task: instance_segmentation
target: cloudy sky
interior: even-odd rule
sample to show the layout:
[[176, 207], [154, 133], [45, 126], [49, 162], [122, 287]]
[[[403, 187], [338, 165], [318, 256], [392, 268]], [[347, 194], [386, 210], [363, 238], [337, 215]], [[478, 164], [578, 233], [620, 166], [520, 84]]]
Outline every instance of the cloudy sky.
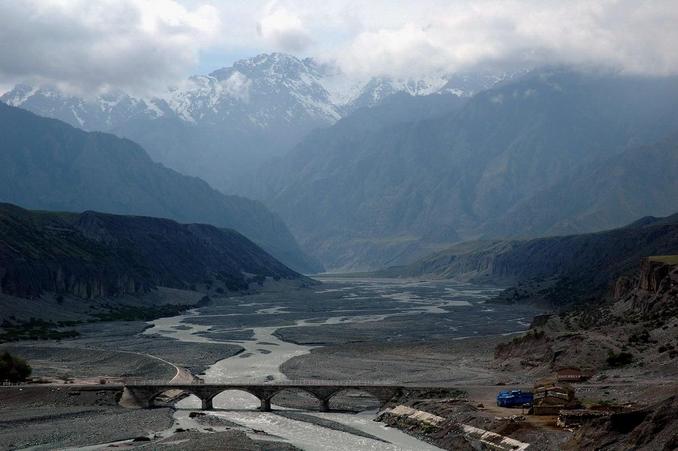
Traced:
[[116, 87], [139, 91], [158, 89], [194, 73], [206, 73], [241, 58], [264, 52], [279, 51], [336, 62], [347, 74], [357, 77], [384, 75], [399, 77], [419, 77], [435, 72], [452, 72], [486, 65], [547, 63], [608, 66], [631, 73], [678, 74], [678, 0], [556, 0], [361, 0], [278, 0], [0, 0], [0, 90], [17, 82], [56, 84], [66, 88], [88, 90]]

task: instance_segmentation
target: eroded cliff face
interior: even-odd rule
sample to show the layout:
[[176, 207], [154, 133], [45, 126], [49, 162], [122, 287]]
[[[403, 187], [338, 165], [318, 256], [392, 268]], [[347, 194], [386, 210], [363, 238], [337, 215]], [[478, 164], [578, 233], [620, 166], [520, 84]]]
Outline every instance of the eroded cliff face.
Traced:
[[675, 269], [675, 265], [668, 264], [664, 262], [647, 258], [642, 261], [639, 277], [638, 289], [656, 293], [661, 289], [665, 289], [667, 287], [660, 287], [661, 283], [671, 282], [666, 278], [672, 270]]
[[25, 298], [32, 298], [39, 297], [44, 291], [59, 294], [69, 294], [84, 299], [92, 299], [100, 297], [117, 296], [128, 294], [136, 295], [149, 292], [153, 287], [151, 281], [130, 271], [126, 272], [120, 268], [112, 267], [107, 265], [98, 268], [91, 264], [66, 259], [42, 262], [38, 261], [26, 261], [13, 266], [0, 268], [0, 293]]
[[639, 273], [634, 278], [620, 277], [615, 285], [614, 298], [619, 310], [641, 321], [657, 319], [667, 319], [678, 314], [678, 263], [674, 263], [674, 259], [670, 257], [650, 257], [642, 260]]

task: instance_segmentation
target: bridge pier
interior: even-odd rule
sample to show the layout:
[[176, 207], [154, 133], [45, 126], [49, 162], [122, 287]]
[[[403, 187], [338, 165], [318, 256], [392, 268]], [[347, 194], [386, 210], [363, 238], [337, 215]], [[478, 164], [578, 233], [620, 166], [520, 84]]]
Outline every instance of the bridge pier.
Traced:
[[260, 411], [265, 412], [269, 412], [272, 410], [271, 407], [271, 402], [270, 398], [264, 399], [266, 398], [261, 398], [260, 400], [261, 402]]
[[209, 398], [205, 399], [201, 399], [202, 403], [202, 410], [213, 410], [213, 398]]
[[152, 394], [150, 390], [138, 389], [132, 389], [125, 386], [119, 403], [122, 406], [128, 408], [148, 408], [152, 407], [151, 398]]
[[320, 399], [321, 403], [320, 410], [323, 412], [329, 412], [330, 410], [329, 403], [329, 399]]

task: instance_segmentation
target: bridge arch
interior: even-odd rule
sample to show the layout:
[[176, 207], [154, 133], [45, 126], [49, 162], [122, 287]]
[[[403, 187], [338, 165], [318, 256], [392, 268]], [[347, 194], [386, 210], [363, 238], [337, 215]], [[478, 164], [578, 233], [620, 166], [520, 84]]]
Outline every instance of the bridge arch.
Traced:
[[149, 397], [147, 402], [149, 407], [166, 407], [170, 406], [176, 409], [184, 408], [193, 410], [203, 408], [204, 406], [204, 402], [197, 393], [189, 389], [183, 388], [166, 388], [156, 392]]
[[323, 409], [325, 398], [323, 394], [315, 392], [310, 388], [309, 389], [302, 387], [280, 387], [270, 399], [271, 403], [288, 407], [309, 409], [314, 407], [322, 411]]
[[[190, 396], [195, 396], [200, 400], [202, 409], [212, 409], [214, 399], [222, 393], [234, 390], [243, 393], [248, 393], [259, 399], [260, 405], [260, 410], [267, 411], [271, 410], [271, 399], [277, 395], [287, 392], [292, 392], [297, 397], [306, 398], [306, 404], [300, 407], [305, 408], [314, 405], [315, 401], [309, 402], [309, 397], [320, 401], [321, 410], [330, 410], [329, 401], [334, 398], [341, 396], [345, 393], [354, 399], [361, 398], [366, 398], [365, 394], [378, 399], [378, 406], [382, 406], [400, 392], [404, 388], [394, 385], [372, 385], [321, 383], [291, 383], [281, 384], [258, 383], [254, 384], [204, 384], [200, 383], [186, 384], [125, 384], [119, 405], [132, 408], [147, 408], [156, 405], [156, 401], [161, 395], [165, 395], [165, 405], [172, 404], [178, 400]], [[230, 404], [229, 408], [253, 407], [251, 397], [249, 404], [246, 400], [239, 405]], [[377, 407], [376, 402], [364, 407]]]
[[381, 408], [388, 400], [374, 393], [370, 389], [362, 388], [344, 387], [346, 388], [340, 388], [332, 393], [326, 401], [328, 410], [352, 410], [361, 411]]
[[226, 410], [253, 410], [260, 407], [262, 400], [259, 395], [245, 388], [227, 388], [216, 393], [206, 400], [208, 405], [206, 408]]

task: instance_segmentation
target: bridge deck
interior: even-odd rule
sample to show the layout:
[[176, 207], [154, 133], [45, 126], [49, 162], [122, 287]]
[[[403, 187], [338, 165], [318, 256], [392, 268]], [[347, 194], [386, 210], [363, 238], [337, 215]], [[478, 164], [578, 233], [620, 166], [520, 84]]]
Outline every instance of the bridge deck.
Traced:
[[203, 402], [203, 409], [208, 410], [213, 408], [213, 399], [222, 392], [230, 390], [240, 390], [245, 391], [257, 397], [261, 402], [261, 411], [267, 411], [271, 410], [271, 399], [276, 395], [288, 389], [294, 389], [301, 390], [310, 394], [320, 401], [322, 410], [329, 410], [329, 400], [342, 391], [355, 390], [365, 392], [375, 397], [383, 405], [387, 403], [405, 390], [452, 390], [452, 387], [418, 386], [410, 386], [399, 384], [392, 384], [362, 383], [355, 381], [278, 381], [263, 383], [223, 383], [213, 384], [203, 383], [181, 384], [162, 383], [154, 384], [149, 383], [125, 384], [122, 403], [131, 407], [152, 407], [154, 399], [162, 393], [171, 390], [181, 390], [197, 396]]

